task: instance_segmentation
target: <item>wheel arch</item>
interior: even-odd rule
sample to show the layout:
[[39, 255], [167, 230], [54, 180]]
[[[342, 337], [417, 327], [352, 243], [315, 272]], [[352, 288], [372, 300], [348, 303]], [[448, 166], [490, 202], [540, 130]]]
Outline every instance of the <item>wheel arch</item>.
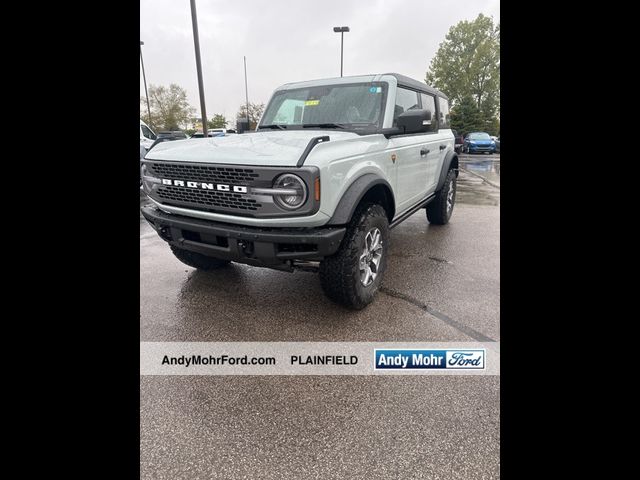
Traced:
[[343, 225], [349, 223], [357, 207], [364, 201], [368, 201], [381, 204], [387, 214], [388, 219], [390, 224], [395, 214], [395, 200], [391, 186], [386, 180], [373, 173], [367, 173], [356, 179], [347, 189], [338, 203], [334, 212], [327, 225]]
[[445, 157], [440, 173], [439, 178], [436, 189], [437, 192], [443, 187], [445, 179], [449, 170], [454, 169], [457, 177], [459, 173], [459, 161], [457, 153], [453, 150], [449, 150]]

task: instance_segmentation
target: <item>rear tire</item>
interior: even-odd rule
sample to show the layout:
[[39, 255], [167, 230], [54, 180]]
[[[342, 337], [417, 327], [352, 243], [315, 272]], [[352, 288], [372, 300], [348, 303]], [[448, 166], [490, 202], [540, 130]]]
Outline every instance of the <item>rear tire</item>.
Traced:
[[390, 237], [388, 217], [383, 207], [378, 204], [365, 204], [357, 209], [348, 227], [339, 249], [333, 256], [327, 258], [321, 262], [319, 271], [321, 285], [326, 296], [333, 301], [349, 308], [358, 310], [363, 308], [372, 302], [381, 284], [384, 273], [386, 269]]
[[177, 259], [188, 266], [205, 271], [209, 271], [222, 268], [228, 265], [231, 261], [218, 259], [206, 256], [199, 253], [190, 251], [171, 245], [170, 246], [171, 250]]
[[444, 225], [448, 223], [453, 211], [455, 205], [455, 201], [457, 186], [457, 177], [454, 169], [450, 169], [448, 172], [443, 186], [434, 199], [426, 207], [426, 215], [428, 220], [431, 224]]

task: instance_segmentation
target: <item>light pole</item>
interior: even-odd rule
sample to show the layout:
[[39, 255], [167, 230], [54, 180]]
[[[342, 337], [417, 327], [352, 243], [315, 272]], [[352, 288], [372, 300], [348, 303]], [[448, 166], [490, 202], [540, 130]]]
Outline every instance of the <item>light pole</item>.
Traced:
[[205, 104], [203, 80], [201, 63], [198, 28], [197, 21], [197, 16], [195, 0], [190, 0], [192, 18], [192, 22], [197, 71], [199, 90], [203, 128], [204, 139], [208, 137], [207, 118]]
[[350, 28], [347, 26], [343, 26], [341, 27], [335, 27], [334, 26], [333, 31], [337, 33], [341, 33], [341, 68], [340, 66], [341, 71], [340, 75], [342, 78], [343, 74], [343, 43], [344, 33], [350, 31]]
[[249, 130], [250, 130], [250, 126], [249, 107], [248, 94], [247, 77], [246, 60], [246, 56], [244, 56], [244, 66], [245, 82], [246, 102], [246, 111], [247, 121], [249, 126]]
[[145, 93], [148, 112], [148, 121], [150, 126], [152, 126], [151, 123], [150, 107], [147, 88], [146, 78], [142, 53], [142, 45], [144, 45], [144, 41], [140, 41], [140, 56], [142, 67], [144, 84], [145, 88]]

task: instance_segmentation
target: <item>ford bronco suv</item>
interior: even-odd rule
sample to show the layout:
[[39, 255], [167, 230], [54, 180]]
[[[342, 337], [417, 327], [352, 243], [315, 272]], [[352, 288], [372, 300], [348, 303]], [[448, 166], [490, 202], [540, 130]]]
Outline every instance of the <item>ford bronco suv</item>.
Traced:
[[443, 93], [422, 83], [396, 73], [335, 78], [287, 84], [275, 90], [254, 133], [160, 143], [147, 153], [142, 165], [143, 187], [152, 204], [141, 208], [142, 214], [181, 262], [198, 269], [213, 270], [234, 262], [289, 271], [297, 269], [318, 271], [322, 288], [331, 300], [358, 310], [370, 303], [381, 285], [389, 254], [390, 229], [423, 208], [430, 224], [445, 225], [450, 219], [455, 202], [458, 159], [454, 149], [454, 136], [450, 128], [448, 99]]

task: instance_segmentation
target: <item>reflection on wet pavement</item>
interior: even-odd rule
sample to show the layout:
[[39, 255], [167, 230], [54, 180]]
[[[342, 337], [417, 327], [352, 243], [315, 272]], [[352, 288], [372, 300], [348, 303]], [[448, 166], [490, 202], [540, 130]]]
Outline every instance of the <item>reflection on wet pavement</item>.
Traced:
[[499, 206], [500, 202], [500, 156], [492, 155], [488, 156], [480, 155], [459, 155], [459, 161], [460, 173], [458, 178], [456, 198], [457, 203], [464, 203], [478, 205], [484, 205]]

